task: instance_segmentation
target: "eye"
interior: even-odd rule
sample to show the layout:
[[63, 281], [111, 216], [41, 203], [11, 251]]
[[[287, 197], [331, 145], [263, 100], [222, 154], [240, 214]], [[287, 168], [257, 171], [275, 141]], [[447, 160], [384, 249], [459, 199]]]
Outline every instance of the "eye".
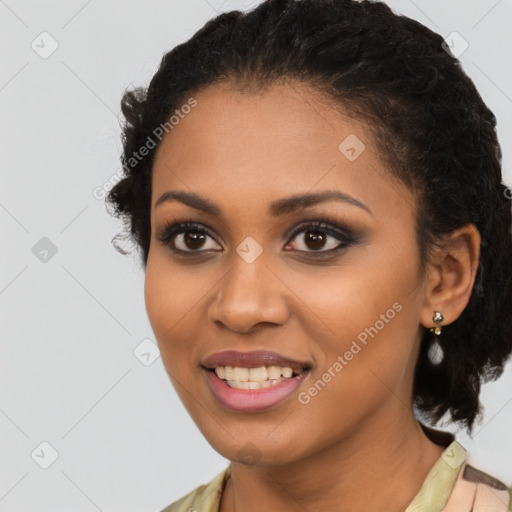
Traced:
[[336, 252], [354, 244], [357, 240], [357, 237], [348, 227], [340, 228], [330, 225], [323, 221], [315, 221], [299, 227], [292, 233], [289, 244], [293, 239], [297, 238], [297, 241], [293, 243], [294, 248], [300, 252], [315, 253], [323, 254]]
[[[163, 226], [156, 235], [156, 239], [170, 248], [173, 252], [180, 253], [188, 252], [191, 253], [196, 253], [222, 250], [222, 248], [218, 249], [219, 245], [210, 233], [209, 229], [201, 224], [189, 222], [183, 223], [170, 223]], [[207, 242], [210, 238], [210, 243]]]
[[[308, 254], [312, 256], [332, 254], [345, 249], [359, 241], [360, 235], [347, 226], [338, 226], [327, 219], [318, 219], [299, 226], [288, 237], [288, 242], [284, 250]], [[179, 255], [190, 254], [188, 255], [216, 252], [221, 252], [222, 248], [209, 228], [201, 224], [190, 221], [180, 223], [175, 221], [166, 224], [156, 232], [156, 239], [173, 252]]]

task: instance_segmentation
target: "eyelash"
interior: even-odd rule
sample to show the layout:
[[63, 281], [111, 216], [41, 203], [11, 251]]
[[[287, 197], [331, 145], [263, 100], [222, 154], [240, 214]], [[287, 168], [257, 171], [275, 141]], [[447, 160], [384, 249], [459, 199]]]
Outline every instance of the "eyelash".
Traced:
[[[288, 233], [286, 237], [289, 243], [300, 233], [310, 230], [315, 230], [339, 240], [340, 244], [334, 248], [326, 251], [296, 251], [315, 257], [329, 255], [339, 252], [357, 243], [362, 236], [346, 225], [337, 223], [338, 225], [329, 219], [321, 217], [313, 221], [306, 221]], [[202, 224], [194, 222], [190, 219], [186, 222], [177, 222], [177, 218], [172, 221], [165, 224], [156, 232], [156, 239], [173, 252], [182, 255], [195, 255], [208, 252], [213, 250], [194, 250], [184, 251], [173, 246], [172, 239], [177, 235], [191, 231], [205, 234], [212, 238], [216, 243], [220, 245], [208, 227]], [[221, 251], [214, 250], [216, 253]]]

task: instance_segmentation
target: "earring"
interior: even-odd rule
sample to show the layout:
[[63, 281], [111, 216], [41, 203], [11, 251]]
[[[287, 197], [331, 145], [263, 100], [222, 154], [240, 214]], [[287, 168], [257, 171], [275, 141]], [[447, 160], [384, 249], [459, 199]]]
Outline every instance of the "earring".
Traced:
[[434, 314], [433, 319], [435, 326], [429, 329], [430, 332], [434, 332], [435, 335], [431, 342], [430, 346], [428, 350], [428, 356], [432, 364], [437, 365], [441, 363], [444, 358], [444, 352], [438, 340], [442, 328], [439, 324], [443, 321], [444, 317], [440, 312], [436, 311]]
[[440, 335], [442, 327], [438, 324], [442, 322], [444, 319], [443, 315], [440, 312], [436, 311], [435, 312], [433, 317], [434, 327], [430, 328], [430, 332], [434, 332], [436, 336], [437, 335]]

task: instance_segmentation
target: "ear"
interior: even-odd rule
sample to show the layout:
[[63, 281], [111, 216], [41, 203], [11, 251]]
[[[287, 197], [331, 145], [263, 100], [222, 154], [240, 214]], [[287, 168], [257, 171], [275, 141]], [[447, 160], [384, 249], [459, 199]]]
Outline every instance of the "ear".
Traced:
[[458, 318], [469, 302], [475, 280], [479, 262], [481, 237], [479, 232], [473, 224], [467, 224], [451, 232], [444, 240], [442, 247], [434, 247], [433, 256], [428, 266], [427, 275], [425, 283], [425, 299], [420, 318], [421, 324], [428, 328], [434, 327], [433, 316], [435, 311], [439, 311], [445, 319], [439, 324], [443, 326], [452, 323]]

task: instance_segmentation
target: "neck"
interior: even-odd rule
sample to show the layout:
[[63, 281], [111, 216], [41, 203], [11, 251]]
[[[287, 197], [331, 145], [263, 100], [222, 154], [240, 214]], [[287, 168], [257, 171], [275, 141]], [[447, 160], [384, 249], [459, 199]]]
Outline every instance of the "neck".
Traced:
[[383, 422], [381, 418], [373, 418], [341, 441], [305, 458], [285, 466], [258, 466], [250, 467], [237, 463], [232, 463], [231, 474], [222, 497], [220, 512], [257, 512], [265, 510], [295, 511], [299, 509], [310, 510], [335, 510], [357, 512], [381, 512], [384, 504], [387, 510], [404, 510], [417, 494], [429, 471], [441, 455], [444, 448], [432, 442], [425, 434], [411, 412], [399, 402], [402, 412], [398, 421]]

